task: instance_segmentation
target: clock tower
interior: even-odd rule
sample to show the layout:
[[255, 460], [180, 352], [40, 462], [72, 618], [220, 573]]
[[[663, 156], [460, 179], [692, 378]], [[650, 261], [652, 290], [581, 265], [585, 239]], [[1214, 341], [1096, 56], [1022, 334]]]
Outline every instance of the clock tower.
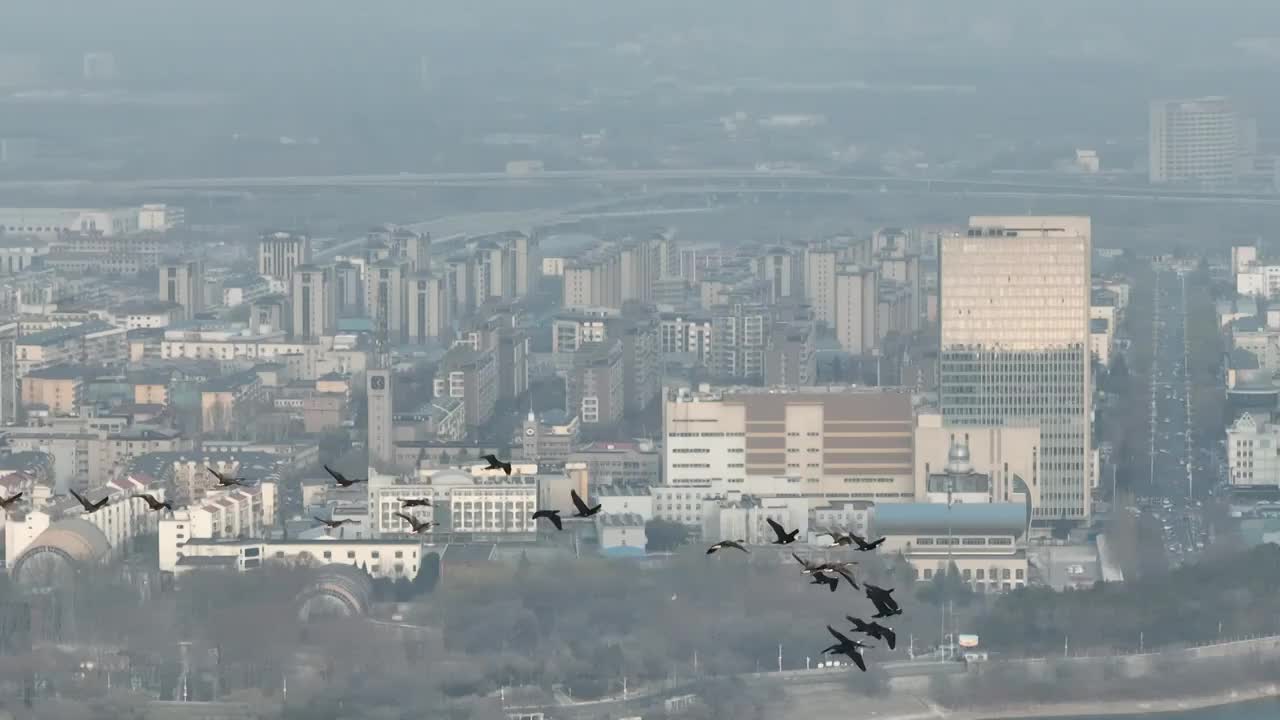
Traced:
[[386, 467], [395, 465], [392, 396], [393, 398], [393, 372], [387, 369], [369, 369], [366, 374], [368, 447], [371, 465], [378, 467]]

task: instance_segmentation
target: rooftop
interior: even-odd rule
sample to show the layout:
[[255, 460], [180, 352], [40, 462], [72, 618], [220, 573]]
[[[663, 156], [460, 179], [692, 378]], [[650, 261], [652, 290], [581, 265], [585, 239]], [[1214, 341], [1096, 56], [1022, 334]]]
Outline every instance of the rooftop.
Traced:
[[22, 336], [19, 341], [21, 345], [36, 346], [56, 345], [76, 339], [92, 333], [116, 329], [111, 324], [98, 320], [92, 320], [74, 326], [52, 329]]
[[871, 524], [876, 533], [885, 535], [898, 534], [939, 533], [974, 534], [987, 533], [1020, 536], [1025, 532], [1027, 523], [1026, 506], [1022, 503], [954, 503], [949, 507], [944, 503], [887, 503], [876, 506], [872, 515]]

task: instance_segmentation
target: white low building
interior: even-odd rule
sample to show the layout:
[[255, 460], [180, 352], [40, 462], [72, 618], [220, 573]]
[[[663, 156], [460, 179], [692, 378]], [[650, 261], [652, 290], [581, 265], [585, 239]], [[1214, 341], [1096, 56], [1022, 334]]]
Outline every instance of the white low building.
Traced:
[[106, 506], [92, 513], [86, 513], [75, 498], [54, 496], [47, 486], [38, 486], [32, 494], [33, 509], [23, 514], [9, 517], [4, 526], [6, 567], [13, 567], [25, 549], [53, 523], [66, 518], [81, 518], [98, 528], [103, 534], [113, 554], [118, 554], [130, 540], [141, 535], [156, 532], [161, 515], [150, 510], [145, 501], [132, 495], [147, 493], [163, 501], [165, 494], [163, 488], [149, 485], [132, 476], [108, 482], [102, 489], [86, 492], [86, 498], [95, 503], [105, 496], [109, 501]]
[[215, 491], [205, 496], [199, 504], [179, 510], [158, 522], [158, 545], [159, 569], [164, 572], [176, 572], [180, 562], [189, 553], [185, 546], [193, 541], [236, 539], [258, 539], [264, 536], [268, 527], [274, 524], [276, 513], [276, 485], [269, 481], [249, 487]]
[[[440, 530], [455, 533], [491, 534], [536, 532], [537, 526], [531, 516], [538, 508], [539, 486], [565, 479], [560, 473], [540, 474], [534, 463], [514, 463], [511, 475], [479, 466], [466, 468], [421, 468], [412, 479], [371, 475], [368, 488], [369, 529], [378, 536], [411, 533], [411, 526], [396, 513], [405, 513], [419, 519], [440, 522]], [[404, 508], [403, 500], [420, 498], [431, 500], [431, 507]], [[438, 529], [433, 527], [427, 534], [432, 534]]]
[[1280, 426], [1272, 425], [1245, 413], [1239, 417], [1227, 431], [1227, 461], [1229, 473], [1229, 482], [1233, 485], [1280, 485]]
[[744, 541], [748, 544], [757, 545], [772, 543], [776, 538], [776, 534], [767, 521], [771, 519], [788, 531], [798, 530], [797, 540], [804, 542], [810, 538], [810, 525], [809, 520], [810, 500], [805, 498], [756, 498], [732, 492], [725, 498], [708, 498], [703, 501], [705, 518], [702, 528], [703, 541], [714, 543], [723, 540]]
[[351, 540], [328, 538], [305, 540], [200, 539], [188, 541], [175, 568], [176, 575], [208, 567], [246, 571], [275, 563], [314, 566], [336, 563], [351, 565], [365, 570], [375, 578], [403, 579], [412, 580], [418, 575], [423, 550], [420, 541], [412, 539]]

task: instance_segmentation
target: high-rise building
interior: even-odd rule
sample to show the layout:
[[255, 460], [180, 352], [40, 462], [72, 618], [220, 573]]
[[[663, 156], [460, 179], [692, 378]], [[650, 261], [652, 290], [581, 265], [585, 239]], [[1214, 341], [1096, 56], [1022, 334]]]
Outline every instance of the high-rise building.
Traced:
[[291, 332], [292, 315], [290, 311], [290, 303], [287, 297], [278, 294], [264, 296], [253, 301], [250, 305], [249, 323], [251, 332], [255, 334], [266, 335], [281, 331]]
[[332, 335], [336, 328], [337, 310], [332, 268], [313, 265], [302, 265], [295, 268], [292, 278], [291, 301], [293, 320], [292, 327], [294, 338], [306, 340], [314, 340], [324, 335]]
[[374, 325], [375, 334], [390, 344], [397, 344], [403, 341], [405, 324], [406, 285], [405, 280], [408, 273], [408, 264], [392, 260], [384, 260], [372, 264], [369, 268], [366, 284], [365, 308]]
[[814, 384], [817, 380], [816, 361], [816, 333], [811, 322], [802, 320], [775, 323], [769, 335], [765, 361], [765, 384], [769, 386], [800, 387]]
[[343, 261], [335, 264], [333, 269], [335, 304], [338, 317], [361, 317], [364, 311], [363, 268], [350, 262]]
[[396, 256], [408, 263], [412, 272], [427, 272], [430, 268], [429, 254], [430, 234], [416, 232], [407, 228], [397, 228], [391, 233], [390, 240]]
[[458, 344], [451, 348], [441, 360], [433, 381], [434, 396], [456, 398], [463, 402], [466, 424], [469, 431], [473, 432], [492, 418], [498, 398], [498, 374], [496, 356], [493, 349], [477, 350], [465, 344]]
[[1205, 97], [1197, 99], [1163, 100], [1151, 102], [1149, 120], [1149, 179], [1150, 183], [1190, 182], [1214, 185], [1227, 184], [1236, 179], [1240, 165], [1243, 141], [1241, 117], [1233, 103], [1225, 97]]
[[298, 266], [309, 263], [311, 255], [311, 240], [307, 234], [280, 231], [263, 233], [260, 238], [258, 248], [258, 273], [290, 283], [294, 269]]
[[19, 382], [16, 347], [21, 326], [16, 322], [0, 323], [0, 424], [9, 424], [18, 420], [20, 401]]
[[718, 378], [756, 378], [762, 380], [765, 374], [765, 356], [768, 343], [768, 335], [773, 323], [773, 316], [769, 307], [762, 305], [733, 305], [712, 307], [711, 373]]
[[835, 316], [834, 321], [837, 337], [843, 350], [854, 355], [870, 353], [878, 346], [878, 314], [879, 292], [878, 273], [875, 269], [850, 267], [841, 270], [835, 276]]
[[735, 489], [743, 494], [836, 497], [877, 502], [907, 502], [914, 498], [913, 413], [909, 391], [832, 386], [788, 390], [774, 387], [706, 388], [696, 391], [687, 388], [667, 389], [664, 406], [665, 484], [685, 486], [709, 485], [712, 492], [721, 494]]
[[161, 300], [174, 303], [182, 307], [182, 319], [189, 320], [204, 309], [204, 294], [203, 261], [197, 260], [166, 262], [159, 266], [159, 294]]
[[1091, 431], [1090, 295], [1091, 224], [1089, 217], [1006, 217], [971, 217], [968, 231], [942, 238], [940, 262], [940, 404], [944, 421], [952, 427], [1040, 423], [1041, 438], [1040, 506], [1035, 509], [1035, 519], [1042, 522], [1060, 520], [1087, 521], [1090, 515]]
[[773, 247], [766, 250], [764, 255], [752, 258], [753, 271], [758, 279], [768, 284], [769, 302], [779, 302], [785, 299], [795, 298], [801, 296], [802, 276], [799, 259], [789, 248]]
[[411, 275], [408, 280], [408, 297], [407, 318], [408, 342], [418, 344], [428, 339], [451, 336], [449, 309], [449, 290], [446, 279], [440, 276], [419, 272]]
[[566, 382], [566, 412], [570, 415], [577, 415], [583, 424], [606, 424], [616, 422], [622, 418], [624, 411], [624, 400], [623, 395], [625, 383], [622, 344], [620, 340], [607, 340], [601, 343], [586, 343], [574, 355], [574, 361]]
[[824, 324], [828, 327], [834, 327], [836, 323], [836, 278], [839, 263], [837, 250], [824, 246], [813, 246], [806, 250], [804, 258], [804, 275], [803, 286], [814, 315], [814, 320]]
[[394, 464], [395, 458], [392, 398], [394, 394], [393, 388], [394, 374], [388, 369], [369, 369], [367, 373], [367, 429], [370, 464], [377, 466], [390, 466]]

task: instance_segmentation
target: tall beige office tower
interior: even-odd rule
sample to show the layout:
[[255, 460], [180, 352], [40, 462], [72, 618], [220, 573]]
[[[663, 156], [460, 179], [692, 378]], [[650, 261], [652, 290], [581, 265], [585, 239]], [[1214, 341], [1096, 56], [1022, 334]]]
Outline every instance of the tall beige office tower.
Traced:
[[302, 264], [294, 269], [291, 288], [291, 302], [293, 317], [292, 325], [294, 337], [301, 340], [314, 340], [324, 335], [330, 335], [335, 331], [337, 315], [336, 291], [333, 268]]
[[972, 216], [968, 231], [942, 238], [940, 249], [940, 403], [944, 422], [953, 425], [997, 426], [1038, 420], [1041, 430], [1041, 477], [1031, 479], [1039, 488], [1040, 503], [1032, 517], [1043, 524], [1061, 519], [1085, 523], [1090, 517], [1091, 428], [1090, 341], [1089, 331], [1091, 224], [1089, 217]]
[[204, 309], [204, 294], [203, 261], [199, 260], [164, 262], [159, 267], [159, 295], [162, 300], [180, 305], [183, 309], [182, 316], [185, 320], [193, 319], [196, 314]]
[[365, 283], [366, 298], [365, 303], [366, 314], [373, 320], [375, 332], [379, 338], [392, 345], [400, 344], [404, 337], [406, 292], [405, 279], [409, 272], [407, 263], [389, 259], [374, 263], [369, 267]]
[[291, 281], [293, 271], [297, 266], [309, 263], [311, 255], [311, 242], [307, 234], [279, 231], [263, 233], [260, 238], [258, 248], [258, 273], [282, 280], [287, 283]]
[[1150, 183], [1185, 182], [1213, 185], [1227, 184], [1235, 180], [1238, 174], [1246, 140], [1242, 118], [1231, 101], [1222, 97], [1206, 97], [1197, 99], [1163, 100], [1151, 102], [1149, 118], [1149, 179]]
[[838, 271], [839, 259], [838, 251], [830, 247], [814, 245], [806, 249], [804, 259], [803, 287], [813, 312], [814, 320], [830, 327], [835, 327], [837, 313], [836, 288], [836, 275]]
[[430, 338], [437, 338], [447, 335], [450, 329], [450, 290], [445, 277], [426, 273], [413, 273], [408, 280], [407, 327], [409, 343], [421, 343]]

